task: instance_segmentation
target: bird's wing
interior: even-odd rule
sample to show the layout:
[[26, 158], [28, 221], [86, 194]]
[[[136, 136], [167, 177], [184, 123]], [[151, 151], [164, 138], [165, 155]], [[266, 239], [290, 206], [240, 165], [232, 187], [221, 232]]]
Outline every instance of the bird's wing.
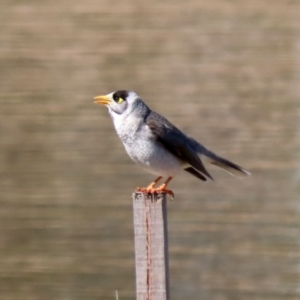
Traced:
[[175, 156], [184, 162], [186, 162], [196, 170], [203, 175], [213, 180], [212, 176], [208, 172], [204, 166], [196, 151], [194, 151], [189, 142], [189, 138], [177, 128], [173, 125], [166, 119], [160, 115], [152, 111], [145, 117], [145, 122], [148, 127], [151, 131], [153, 137]]
[[194, 176], [204, 181], [207, 181], [207, 178], [195, 169], [192, 167], [187, 167], [189, 168], [185, 168], [184, 170]]

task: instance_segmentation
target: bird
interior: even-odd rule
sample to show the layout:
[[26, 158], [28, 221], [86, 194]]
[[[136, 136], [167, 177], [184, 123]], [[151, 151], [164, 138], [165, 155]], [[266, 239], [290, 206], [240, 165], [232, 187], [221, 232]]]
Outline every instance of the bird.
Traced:
[[[94, 97], [94, 103], [107, 106], [108, 110], [113, 122], [116, 131], [124, 146], [127, 153], [132, 160], [146, 171], [157, 176], [158, 176], [148, 187], [136, 188], [136, 191], [150, 194], [157, 193], [167, 193], [174, 199], [174, 192], [167, 188], [168, 184], [181, 170], [185, 171], [203, 181], [214, 180], [204, 165], [201, 158], [206, 157], [213, 164], [224, 169], [234, 175], [250, 175], [251, 173], [238, 165], [222, 157], [207, 149], [193, 138], [184, 133], [164, 117], [152, 110], [135, 92], [126, 90], [119, 90], [108, 94]], [[162, 178], [166, 178], [165, 182], [158, 187], [157, 184]]]

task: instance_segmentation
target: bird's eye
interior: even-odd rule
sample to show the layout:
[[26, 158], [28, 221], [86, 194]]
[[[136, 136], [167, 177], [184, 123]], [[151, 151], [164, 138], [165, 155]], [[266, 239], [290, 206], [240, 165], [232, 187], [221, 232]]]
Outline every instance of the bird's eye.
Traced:
[[119, 97], [116, 95], [114, 95], [113, 98], [115, 102], [120, 104], [121, 103], [124, 101], [123, 98]]

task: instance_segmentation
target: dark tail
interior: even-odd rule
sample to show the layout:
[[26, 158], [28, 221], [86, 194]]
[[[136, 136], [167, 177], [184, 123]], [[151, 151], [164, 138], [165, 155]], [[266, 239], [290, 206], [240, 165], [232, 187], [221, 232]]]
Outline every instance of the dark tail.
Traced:
[[203, 155], [209, 158], [210, 162], [215, 165], [222, 168], [228, 172], [233, 175], [240, 176], [247, 176], [251, 175], [251, 173], [238, 165], [226, 159], [221, 157], [210, 151], [200, 144], [195, 140], [191, 138], [191, 146], [201, 155]]

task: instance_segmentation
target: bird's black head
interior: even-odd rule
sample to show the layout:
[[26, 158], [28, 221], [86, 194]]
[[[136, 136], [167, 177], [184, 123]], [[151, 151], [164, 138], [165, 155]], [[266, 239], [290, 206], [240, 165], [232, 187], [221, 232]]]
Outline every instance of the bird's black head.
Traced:
[[96, 103], [103, 104], [107, 106], [111, 115], [114, 117], [114, 115], [122, 115], [126, 116], [132, 114], [130, 113], [137, 112], [141, 116], [144, 111], [150, 110], [134, 91], [121, 90], [102, 96], [98, 96], [94, 98]]

